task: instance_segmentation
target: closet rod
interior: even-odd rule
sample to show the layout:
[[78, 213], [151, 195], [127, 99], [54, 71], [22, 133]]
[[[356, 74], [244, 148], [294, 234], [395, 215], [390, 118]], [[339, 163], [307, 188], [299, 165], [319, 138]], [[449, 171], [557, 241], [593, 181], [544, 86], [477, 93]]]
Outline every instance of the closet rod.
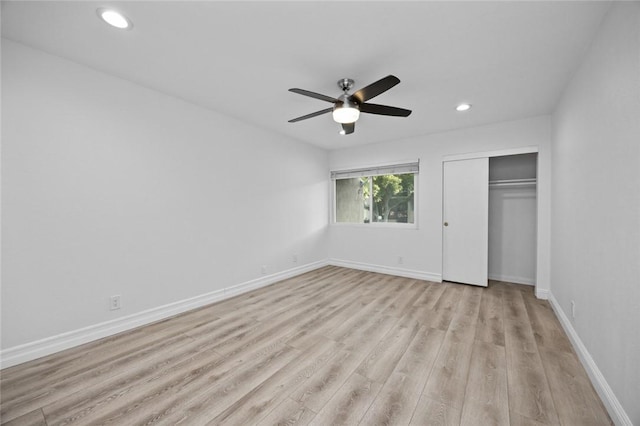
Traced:
[[498, 186], [536, 186], [536, 178], [531, 178], [529, 179], [515, 179], [497, 180], [489, 181], [489, 186], [495, 187]]

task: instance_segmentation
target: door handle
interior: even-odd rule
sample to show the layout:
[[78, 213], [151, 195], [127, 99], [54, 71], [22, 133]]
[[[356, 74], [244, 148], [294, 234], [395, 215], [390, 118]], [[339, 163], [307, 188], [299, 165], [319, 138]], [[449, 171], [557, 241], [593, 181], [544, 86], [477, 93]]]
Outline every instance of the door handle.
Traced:
[[449, 225], [448, 222], [444, 222], [444, 226], [447, 227]]

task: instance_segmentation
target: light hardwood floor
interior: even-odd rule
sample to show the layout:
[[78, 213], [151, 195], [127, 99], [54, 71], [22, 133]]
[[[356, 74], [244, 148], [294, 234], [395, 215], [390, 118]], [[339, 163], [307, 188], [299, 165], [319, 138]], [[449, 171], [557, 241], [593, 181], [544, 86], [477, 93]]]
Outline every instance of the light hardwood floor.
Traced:
[[38, 425], [230, 424], [237, 425], [313, 424], [412, 425], [609, 425], [610, 421], [548, 303], [534, 298], [532, 287], [493, 282], [486, 288], [447, 283], [435, 283], [334, 267], [326, 267], [279, 283], [141, 328], [1, 371], [1, 418], [3, 424]]

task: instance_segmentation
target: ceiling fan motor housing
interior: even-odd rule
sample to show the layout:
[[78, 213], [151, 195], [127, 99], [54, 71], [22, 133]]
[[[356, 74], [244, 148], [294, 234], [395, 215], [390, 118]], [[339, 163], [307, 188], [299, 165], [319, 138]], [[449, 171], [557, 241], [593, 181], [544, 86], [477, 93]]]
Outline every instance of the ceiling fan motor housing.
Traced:
[[348, 123], [353, 123], [358, 120], [360, 113], [359, 107], [358, 103], [351, 99], [349, 95], [345, 92], [344, 94], [338, 97], [338, 102], [335, 103], [333, 109], [333, 117], [336, 122], [345, 124]]

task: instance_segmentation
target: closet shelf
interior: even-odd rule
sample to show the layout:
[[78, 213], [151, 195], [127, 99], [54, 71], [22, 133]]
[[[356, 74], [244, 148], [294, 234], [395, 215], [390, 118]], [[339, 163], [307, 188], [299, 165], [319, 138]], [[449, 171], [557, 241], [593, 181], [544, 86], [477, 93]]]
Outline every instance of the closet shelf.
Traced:
[[515, 186], [535, 186], [537, 181], [536, 178], [531, 178], [527, 179], [515, 179], [497, 180], [489, 181], [489, 186], [492, 187]]

